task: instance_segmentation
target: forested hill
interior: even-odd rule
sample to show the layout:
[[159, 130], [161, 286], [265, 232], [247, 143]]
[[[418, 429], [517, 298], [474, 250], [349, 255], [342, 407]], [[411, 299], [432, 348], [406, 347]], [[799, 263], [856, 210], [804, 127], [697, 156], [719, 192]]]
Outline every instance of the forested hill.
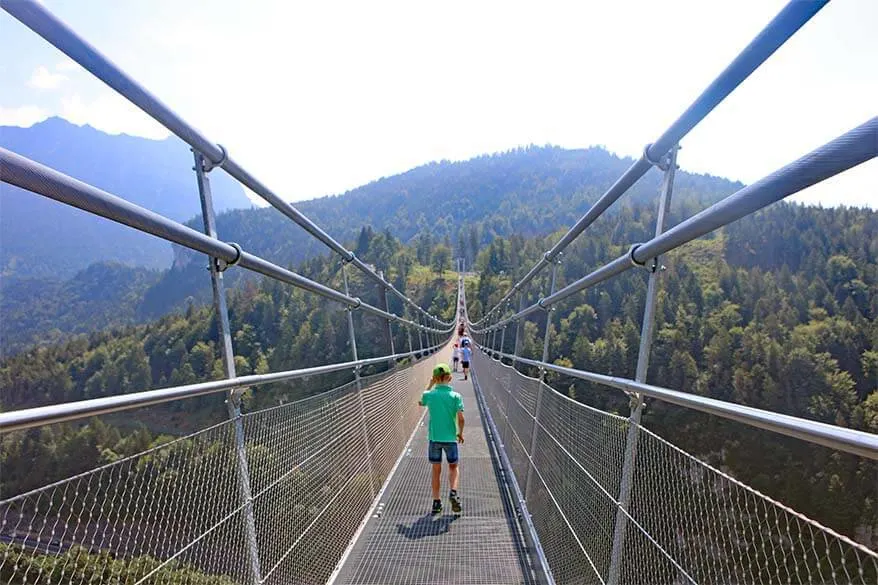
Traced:
[[[224, 378], [216, 327], [212, 307], [189, 307], [185, 312], [164, 317], [148, 324], [109, 329], [62, 343], [32, 349], [0, 362], [0, 411], [88, 399]], [[0, 498], [11, 496], [138, 452], [168, 439], [162, 433], [181, 434], [224, 420], [226, 412], [223, 394], [216, 394], [176, 402], [103, 419], [117, 429], [93, 420], [87, 425], [52, 425], [36, 430], [0, 436]], [[236, 370], [239, 375], [283, 371], [352, 360], [345, 312], [340, 305], [268, 278], [229, 293], [229, 312], [234, 342]], [[456, 307], [457, 275], [451, 271], [450, 253], [440, 245], [431, 251], [432, 268], [419, 264], [414, 251], [382, 233], [374, 233], [360, 241], [360, 257], [383, 271], [387, 278], [423, 307], [447, 320], [453, 319]], [[351, 369], [330, 374], [266, 385], [245, 395], [245, 410], [260, 408], [309, 396], [352, 380]], [[386, 322], [356, 311], [354, 317], [360, 359], [390, 354]], [[297, 267], [301, 274], [339, 289], [342, 278], [334, 256], [323, 255]], [[351, 293], [374, 306], [382, 305], [376, 285], [357, 271], [350, 271]], [[400, 326], [393, 326], [394, 346], [400, 352], [408, 350], [408, 337]], [[390, 297], [390, 311], [403, 314], [400, 300]], [[365, 368], [363, 376], [383, 370], [385, 363]], [[418, 349], [418, 336], [413, 334], [414, 349]]]
[[[436, 241], [448, 240], [456, 254], [472, 260], [478, 248], [496, 236], [522, 235], [531, 236], [543, 235], [575, 222], [588, 208], [632, 163], [631, 159], [618, 157], [599, 147], [571, 151], [557, 147], [528, 147], [460, 162], [437, 162], [418, 167], [399, 175], [383, 178], [343, 194], [295, 203], [298, 208], [341, 241], [354, 239], [364, 224], [379, 230], [387, 229], [404, 243], [421, 236]], [[282, 263], [296, 263], [323, 250], [321, 245], [274, 209], [232, 211], [218, 217], [218, 230], [224, 240], [240, 242], [248, 250]], [[743, 186], [719, 177], [678, 172], [674, 198], [678, 207], [693, 212]], [[661, 174], [653, 170], [633, 188], [626, 201], [656, 201]]]
[[[647, 382], [678, 390], [878, 434], [878, 212], [866, 209], [822, 209], [781, 202], [663, 257], [655, 329]], [[648, 402], [643, 424], [688, 451], [768, 495], [874, 549], [878, 546], [878, 466], [875, 461], [837, 452], [652, 400]], [[560, 303], [555, 310], [549, 360], [561, 365], [634, 379], [647, 277], [645, 270], [632, 270]], [[654, 206], [627, 209], [625, 220], [596, 222], [563, 256], [561, 287], [622, 254], [630, 242], [642, 241], [653, 228]], [[497, 239], [481, 254], [479, 284], [468, 294], [472, 318], [477, 320], [484, 307], [493, 306], [557, 238], [533, 239]], [[606, 387], [551, 374], [552, 386], [587, 404], [628, 416], [628, 396]], [[521, 346], [525, 357], [541, 358], [545, 312], [526, 324]], [[548, 289], [546, 270], [528, 290], [533, 303]], [[513, 339], [507, 334], [508, 352]]]
[[[186, 145], [177, 139], [153, 140], [125, 135], [110, 135], [88, 126], [77, 126], [59, 118], [51, 118], [27, 128], [0, 126], [0, 146], [22, 155], [178, 221], [186, 221], [201, 211], [191, 153]], [[172, 258], [170, 246], [161, 240], [0, 182], [0, 273], [5, 277], [47, 277], [57, 279], [68, 278], [95, 262], [110, 261], [150, 268], [168, 268]], [[216, 209], [246, 208], [252, 206], [241, 187], [232, 179], [220, 172], [212, 184]]]
[[[477, 250], [496, 236], [542, 235], [573, 223], [632, 162], [615, 156], [603, 149], [567, 150], [555, 147], [530, 147], [459, 162], [430, 163], [396, 176], [384, 178], [344, 194], [295, 204], [339, 241], [355, 241], [364, 225], [417, 245], [421, 262], [428, 263], [433, 244], [444, 243], [472, 263]], [[9, 355], [28, 345], [109, 326], [118, 326], [156, 318], [186, 306], [190, 299], [198, 303], [209, 301], [202, 255], [175, 248], [177, 261], [171, 270], [147, 278], [132, 267], [128, 286], [103, 296], [99, 287], [81, 285], [108, 271], [114, 281], [123, 281], [125, 266], [117, 264], [108, 270], [107, 259], [130, 266], [167, 267], [170, 263], [170, 244], [28, 193], [14, 190], [3, 193], [3, 242], [4, 292], [0, 304], [6, 323], [0, 334], [0, 355]], [[189, 154], [183, 146], [122, 136], [110, 136], [53, 119], [28, 129], [3, 129], [4, 145], [177, 219], [193, 218], [199, 205]], [[282, 265], [297, 266], [301, 261], [324, 253], [326, 248], [275, 209], [230, 210], [218, 216], [219, 237]], [[691, 213], [742, 186], [723, 179], [680, 172], [674, 198], [675, 209]], [[652, 171], [610, 213], [634, 202], [655, 205], [660, 175]], [[220, 170], [211, 174], [219, 210], [235, 204], [236, 198], [222, 198], [232, 180]], [[239, 285], [243, 271], [229, 271], [227, 281], [230, 286]], [[67, 147], [82, 139], [87, 147], [74, 150]], [[202, 229], [199, 217], [189, 221], [191, 227]], [[88, 269], [89, 263], [104, 261]]]

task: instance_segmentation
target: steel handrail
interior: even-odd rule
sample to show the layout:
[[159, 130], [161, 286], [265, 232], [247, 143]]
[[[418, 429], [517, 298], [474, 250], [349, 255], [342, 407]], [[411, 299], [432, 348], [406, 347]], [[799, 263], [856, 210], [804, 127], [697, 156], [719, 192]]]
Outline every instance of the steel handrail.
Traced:
[[231, 158], [225, 148], [207, 138], [203, 133], [187, 122], [164, 103], [38, 2], [31, 0], [0, 0], [0, 7], [79, 64], [207, 158], [214, 166], [218, 166], [289, 218], [347, 262], [351, 263], [377, 283], [428, 318], [443, 326], [451, 325], [426, 311], [387, 281], [292, 205], [276, 194]]
[[250, 375], [220, 380], [138, 392], [18, 410], [0, 413], [0, 434], [55, 423], [67, 422], [95, 416], [113, 413], [242, 388], [280, 382], [384, 363], [413, 356], [427, 356], [441, 349], [448, 341], [420, 350], [360, 360], [265, 374]]
[[786, 5], [690, 105], [676, 121], [653, 143], [646, 146], [643, 153], [568, 231], [531, 269], [498, 303], [473, 324], [476, 328], [491, 315], [502, 308], [516, 293], [521, 291], [543, 268], [549, 265], [587, 228], [623, 195], [718, 105], [830, 0], [818, 0], [810, 1], [792, 0]]
[[219, 259], [230, 265], [238, 265], [243, 268], [295, 286], [344, 305], [352, 309], [358, 309], [375, 316], [434, 333], [446, 333], [452, 330], [453, 326], [443, 329], [428, 327], [383, 310], [286, 269], [245, 251], [238, 244], [226, 243], [135, 204], [10, 151], [0, 147], [0, 181], [13, 185], [172, 242]]
[[499, 356], [535, 367], [611, 387], [630, 393], [639, 393], [662, 401], [735, 421], [856, 455], [878, 460], [878, 435], [866, 432], [773, 412], [639, 382], [626, 378], [605, 375], [526, 358], [496, 351], [476, 343], [477, 347], [490, 357]]
[[636, 266], [645, 266], [649, 260], [777, 201], [878, 156], [878, 117], [875, 117], [758, 181], [740, 190], [647, 242], [634, 245], [628, 252], [559, 290], [503, 320], [483, 328], [473, 328], [473, 332], [480, 333], [497, 330], [532, 314], [546, 309], [576, 293], [596, 285]]

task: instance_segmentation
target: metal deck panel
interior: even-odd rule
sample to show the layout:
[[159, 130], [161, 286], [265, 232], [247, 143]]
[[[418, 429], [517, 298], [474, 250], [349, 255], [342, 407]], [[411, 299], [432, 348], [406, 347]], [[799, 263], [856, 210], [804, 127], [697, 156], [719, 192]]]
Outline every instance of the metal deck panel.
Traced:
[[466, 412], [465, 444], [460, 447], [460, 495], [464, 510], [458, 518], [449, 511], [447, 468], [443, 473], [441, 493], [445, 510], [437, 517], [430, 516], [430, 465], [427, 459], [427, 439], [426, 418], [422, 421], [376, 507], [344, 563], [334, 583], [338, 585], [498, 585], [535, 583], [530, 560], [518, 522], [487, 440], [483, 418], [476, 400], [471, 380], [463, 381], [461, 374], [455, 374], [454, 388], [463, 395]]

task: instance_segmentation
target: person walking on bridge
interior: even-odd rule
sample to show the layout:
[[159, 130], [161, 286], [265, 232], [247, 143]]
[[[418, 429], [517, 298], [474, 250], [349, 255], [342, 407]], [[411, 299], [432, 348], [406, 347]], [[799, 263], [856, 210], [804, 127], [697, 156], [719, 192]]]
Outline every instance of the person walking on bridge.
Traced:
[[461, 342], [461, 363], [464, 375], [464, 380], [468, 379], [470, 364], [472, 357], [472, 353], [471, 344], [469, 338], [464, 338]]
[[428, 408], [429, 418], [428, 437], [429, 441], [428, 458], [432, 465], [432, 496], [433, 500], [431, 514], [436, 515], [442, 512], [442, 502], [440, 498], [440, 489], [442, 466], [442, 452], [448, 461], [450, 490], [449, 498], [453, 513], [461, 514], [462, 508], [458, 493], [459, 469], [458, 465], [459, 455], [459, 444], [463, 444], [464, 414], [464, 405], [461, 395], [453, 390], [451, 384], [452, 376], [450, 367], [443, 362], [434, 367], [430, 386], [423, 393], [419, 404]]

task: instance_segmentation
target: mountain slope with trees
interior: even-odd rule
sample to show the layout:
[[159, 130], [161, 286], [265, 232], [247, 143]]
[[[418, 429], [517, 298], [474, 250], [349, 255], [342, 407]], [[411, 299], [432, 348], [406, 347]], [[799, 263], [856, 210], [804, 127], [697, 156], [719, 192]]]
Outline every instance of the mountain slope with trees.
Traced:
[[[200, 205], [193, 165], [193, 157], [187, 146], [176, 138], [153, 140], [125, 135], [108, 135], [89, 126], [77, 126], [59, 118], [51, 118], [27, 128], [0, 126], [0, 146], [178, 221], [185, 221], [200, 213]], [[172, 253], [168, 243], [109, 221], [0, 182], [0, 235], [0, 273], [5, 279], [13, 276], [67, 279], [94, 262], [113, 261], [133, 266], [160, 269], [170, 266]], [[251, 204], [241, 187], [224, 173], [214, 173], [213, 194], [216, 209], [250, 208]]]
[[[415, 246], [421, 263], [429, 264], [433, 247], [443, 245], [454, 257], [463, 256], [471, 266], [477, 250], [496, 236], [541, 235], [574, 222], [632, 162], [599, 148], [568, 150], [555, 147], [529, 147], [461, 162], [431, 163], [393, 177], [383, 178], [342, 195], [301, 202], [295, 205], [340, 241], [354, 241], [365, 224]], [[5, 262], [3, 313], [44, 315], [46, 319], [8, 318], [1, 338], [4, 356], [40, 341], [62, 339], [71, 334], [148, 321], [189, 305], [210, 302], [210, 289], [205, 280], [206, 256], [173, 246], [174, 264], [116, 312], [99, 310], [107, 319], [79, 319], [75, 310], [66, 315], [47, 313], [48, 292], [63, 289], [63, 299], [72, 307], [108, 306], [98, 289], [81, 288], [76, 283], [77, 274], [93, 261], [108, 258], [131, 267], [131, 282], [141, 282], [136, 266], [167, 267], [170, 244], [28, 193], [3, 192], [3, 251]], [[182, 221], [198, 214], [198, 199], [188, 150], [161, 142], [105, 134], [52, 119], [28, 129], [4, 129], [2, 139], [11, 148]], [[273, 208], [228, 210], [218, 215], [218, 232], [222, 240], [238, 242], [248, 251], [287, 267], [324, 253], [326, 248]], [[679, 172], [674, 203], [691, 213], [738, 189], [742, 185], [715, 177]], [[657, 195], [660, 176], [654, 171], [638, 183], [626, 201], [653, 201]], [[219, 170], [211, 174], [219, 210], [236, 204], [222, 194], [232, 189], [229, 177]], [[145, 147], [162, 153], [154, 169], [168, 169], [161, 187], [140, 189], [156, 180], [145, 165], [150, 155], [137, 153]], [[101, 163], [83, 163], [70, 150], [49, 148], [44, 144], [75, 144], [80, 137]], [[249, 278], [245, 271], [228, 271], [227, 284], [234, 288]], [[31, 220], [21, 221], [17, 198], [41, 209], [27, 211]], [[43, 278], [18, 284], [15, 279], [27, 276]], [[201, 219], [196, 217], [187, 223], [200, 231]], [[43, 140], [42, 152], [32, 143], [35, 135]], [[46, 237], [47, 230], [58, 231], [57, 237]], [[37, 291], [32, 297], [21, 291]]]
[[[539, 236], [575, 222], [633, 162], [631, 158], [620, 158], [599, 147], [577, 150], [532, 146], [458, 162], [442, 161], [421, 166], [399, 175], [378, 180], [343, 194], [295, 203], [296, 207], [322, 226], [330, 226], [332, 235], [341, 241], [354, 239], [364, 224], [379, 230], [387, 229], [404, 243], [424, 240], [427, 248], [446, 240], [457, 256], [466, 257], [471, 263], [478, 249], [496, 236]], [[276, 210], [266, 209], [233, 211], [218, 216], [218, 231], [223, 239], [239, 242], [249, 250], [282, 263], [296, 263], [322, 250], [322, 246]], [[741, 188], [742, 184], [707, 175], [690, 174], [682, 171], [677, 174], [674, 199], [689, 212], [695, 211]], [[654, 170], [637, 183], [626, 197], [630, 202], [654, 201], [657, 197], [661, 175]]]
[[[710, 236], [694, 241], [661, 259], [667, 268], [661, 279], [647, 383], [878, 434], [878, 212], [865, 209], [826, 209], [781, 203], [738, 221]], [[644, 425], [693, 454], [785, 504], [869, 546], [878, 548], [878, 465], [874, 462], [651, 400], [644, 414]], [[561, 302], [553, 314], [550, 360], [557, 364], [634, 379], [647, 278], [644, 270], [631, 270], [618, 277]], [[656, 215], [652, 207], [635, 205], [622, 208], [618, 218], [598, 221], [564, 253], [560, 287], [622, 254], [630, 243], [648, 239]], [[482, 252], [477, 264], [481, 272], [478, 285], [468, 294], [473, 319], [499, 299], [556, 240], [548, 239], [498, 238]], [[622, 393], [599, 385], [550, 374], [551, 385], [588, 405], [628, 415], [628, 399]], [[542, 314], [524, 327], [522, 354], [539, 360], [546, 320]], [[548, 291], [548, 271], [543, 271], [528, 292], [531, 304]], [[506, 351], [511, 352], [515, 336], [506, 334]]]
[[[0, 410], [33, 407], [224, 378], [213, 307], [189, 307], [185, 313], [166, 316], [151, 323], [78, 336], [67, 342], [34, 348], [0, 362]], [[58, 425], [0, 436], [0, 498], [11, 496], [142, 450], [166, 434], [178, 435], [211, 425], [227, 417], [223, 394], [190, 399], [121, 415], [85, 425]], [[266, 279], [230, 292], [229, 309], [238, 375], [296, 369], [351, 360], [346, 315], [341, 306], [283, 283]], [[450, 258], [439, 249], [432, 266], [419, 265], [414, 251], [385, 233], [365, 230], [356, 248], [360, 257], [385, 273], [386, 277], [423, 307], [447, 320], [454, 318], [458, 275], [451, 272]], [[244, 395], [245, 411], [297, 400], [352, 380], [351, 370], [263, 386]], [[385, 320], [354, 312], [359, 358], [377, 357], [391, 353]], [[339, 261], [334, 257], [322, 256], [303, 263], [299, 273], [340, 290], [342, 285]], [[351, 293], [374, 306], [384, 306], [375, 284], [352, 269], [349, 274]], [[395, 324], [394, 345], [400, 352], [408, 349], [408, 334]], [[391, 298], [389, 310], [402, 315], [401, 301]], [[384, 364], [364, 369], [364, 376], [384, 369]], [[413, 349], [419, 348], [417, 332], [412, 334]]]

